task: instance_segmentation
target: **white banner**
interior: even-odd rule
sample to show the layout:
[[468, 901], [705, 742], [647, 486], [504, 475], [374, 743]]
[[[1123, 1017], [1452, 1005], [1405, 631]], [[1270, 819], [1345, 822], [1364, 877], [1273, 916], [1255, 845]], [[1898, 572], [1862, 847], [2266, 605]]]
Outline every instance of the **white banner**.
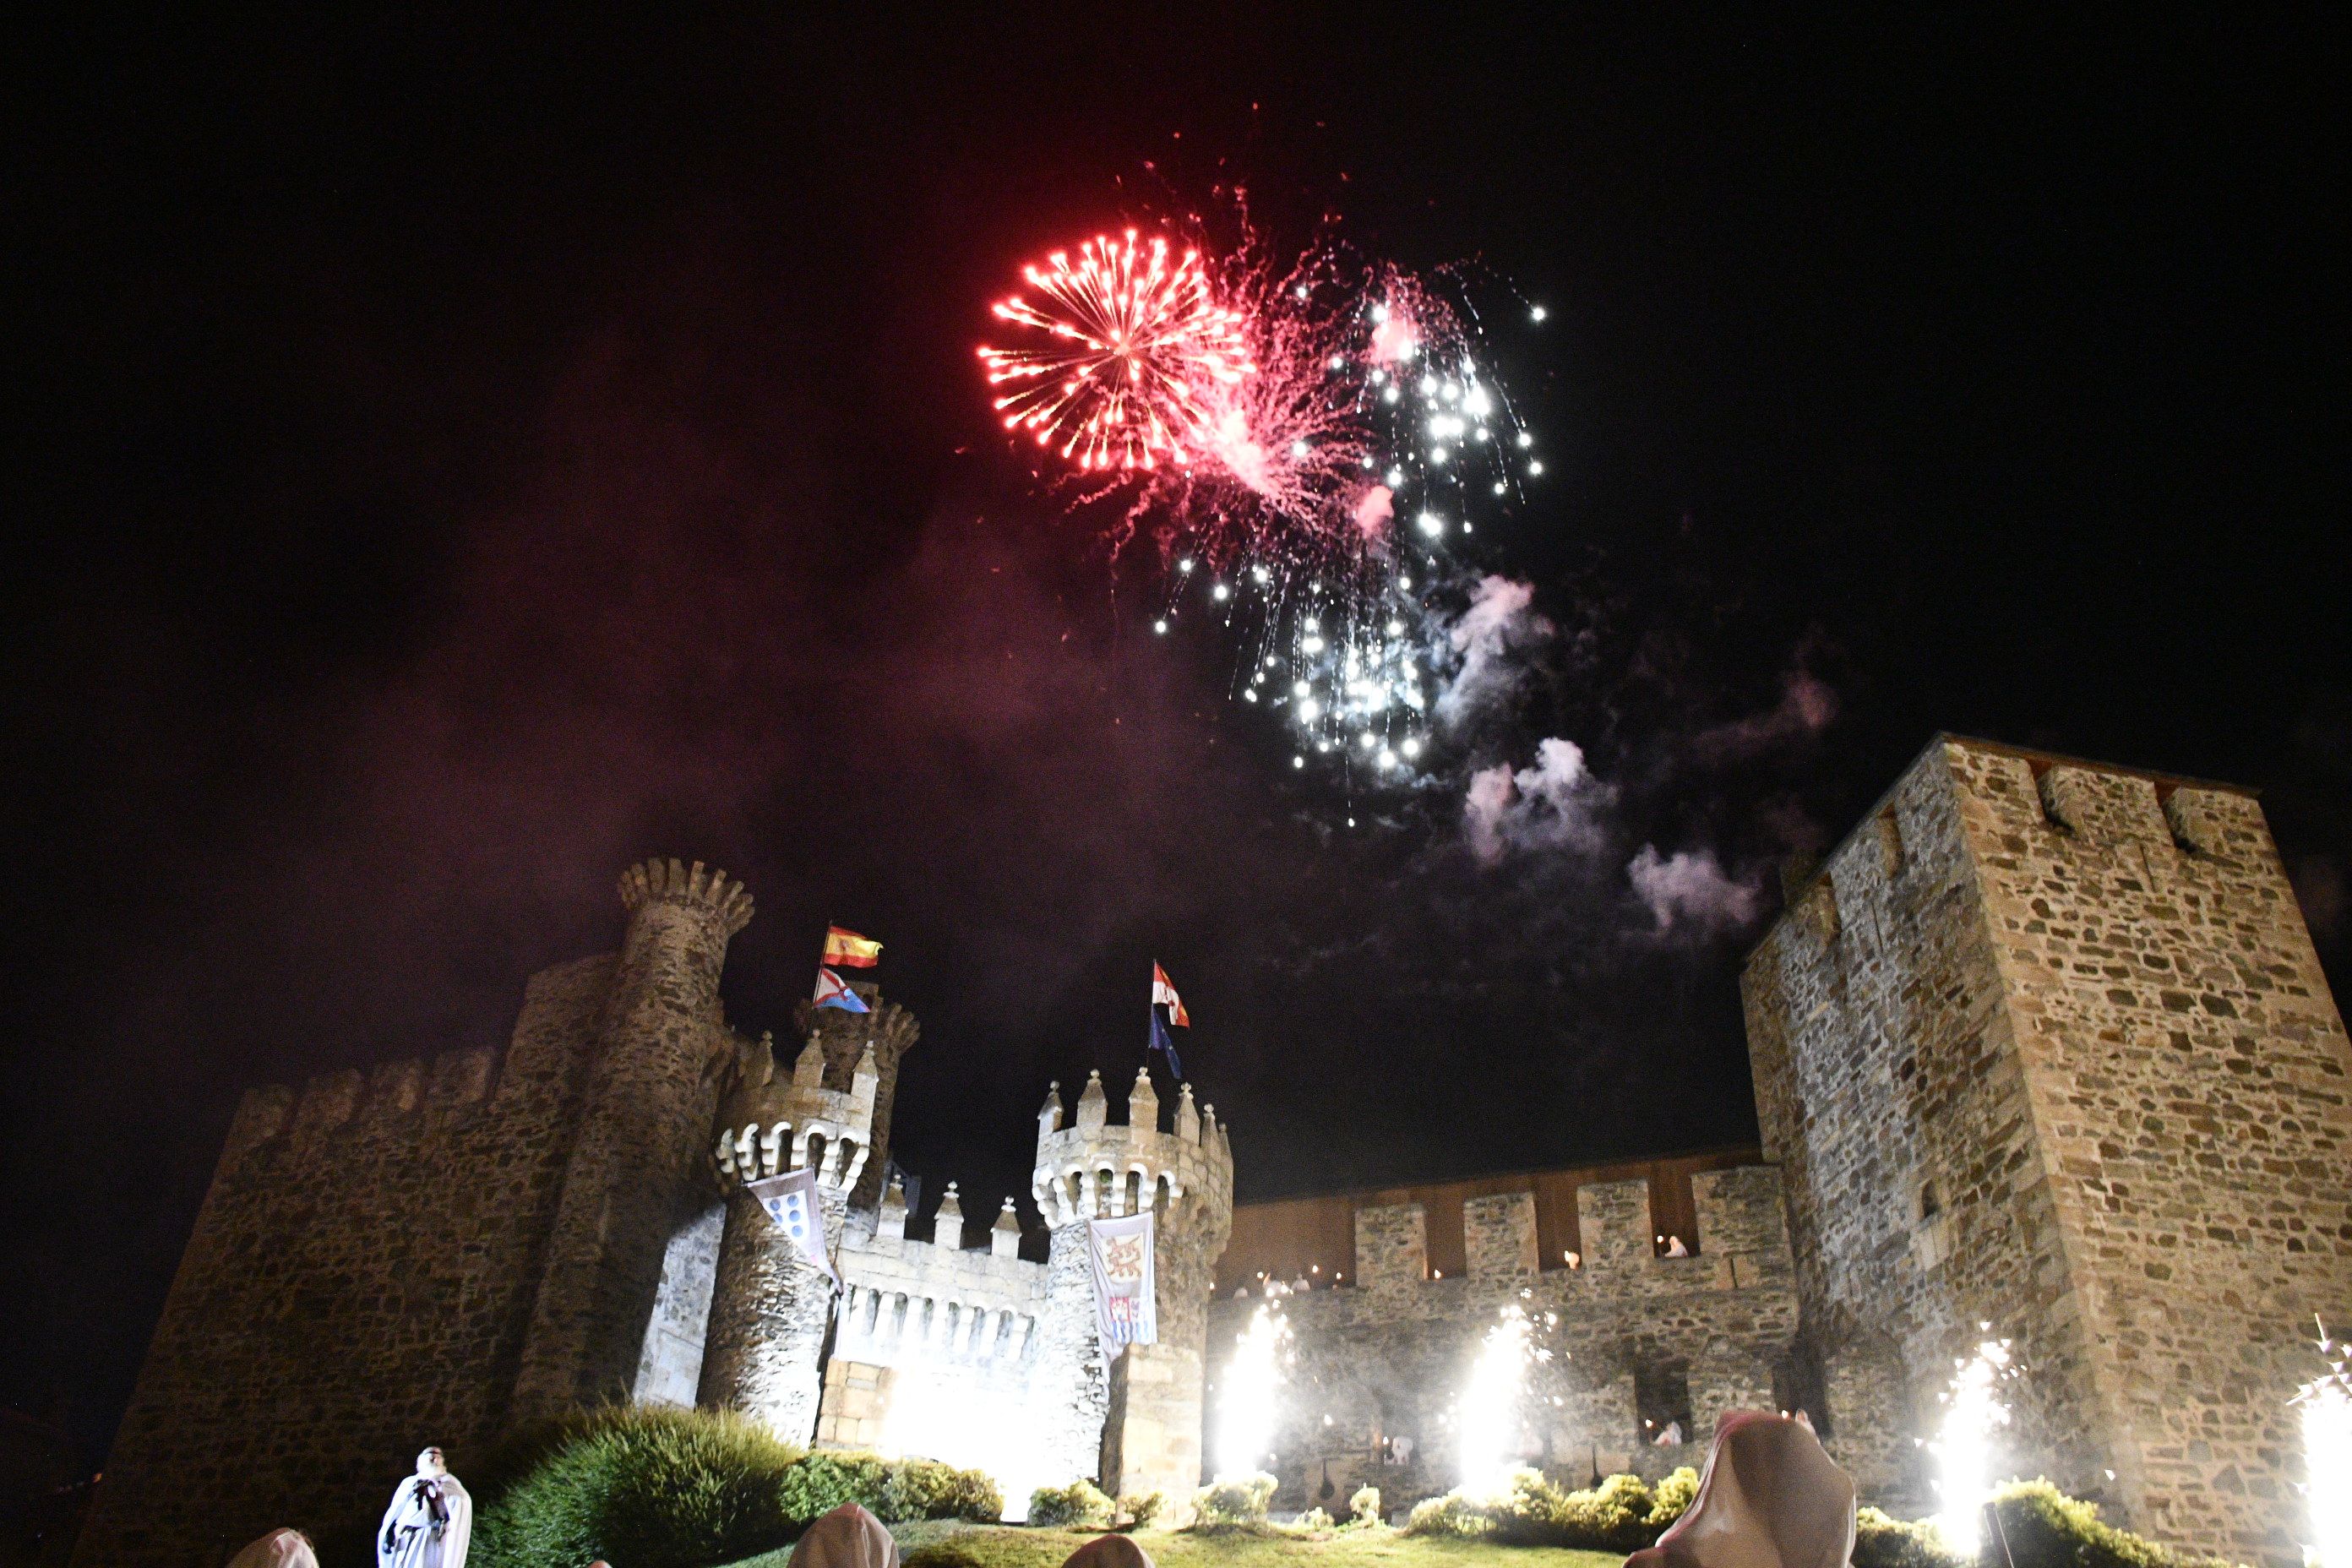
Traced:
[[1088, 1221], [1089, 1250], [1100, 1339], [1108, 1360], [1115, 1360], [1129, 1343], [1157, 1342], [1152, 1213], [1146, 1212], [1126, 1217]]
[[748, 1184], [748, 1189], [761, 1205], [774, 1223], [792, 1238], [804, 1261], [829, 1275], [838, 1285], [840, 1278], [829, 1256], [823, 1215], [814, 1171], [803, 1169]]

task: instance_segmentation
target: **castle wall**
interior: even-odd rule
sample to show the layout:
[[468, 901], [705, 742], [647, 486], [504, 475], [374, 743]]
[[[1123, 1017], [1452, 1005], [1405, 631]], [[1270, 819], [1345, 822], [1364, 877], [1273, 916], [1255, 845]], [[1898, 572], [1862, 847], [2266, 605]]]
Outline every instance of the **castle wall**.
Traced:
[[2247, 795], [1946, 738], [1932, 745], [1757, 951], [1744, 981], [1765, 1140], [1789, 1169], [1809, 1333], [1820, 1339], [1839, 1435], [1853, 1414], [1838, 1390], [1868, 1384], [1841, 1356], [1898, 1361], [1909, 1407], [1883, 1416], [1915, 1429], [1932, 1393], [1983, 1330], [2014, 1338], [2028, 1373], [2012, 1389], [2011, 1462], [2105, 1502], [2160, 1540], [2237, 1557], [2294, 1562], [2299, 1447], [2286, 1400], [2311, 1371], [2310, 1321], [2352, 1299], [2352, 1052], [2257, 806]]
[[533, 976], [504, 1059], [474, 1050], [247, 1095], [177, 1274], [77, 1551], [78, 1563], [212, 1564], [269, 1529], [293, 1522], [318, 1529], [375, 1515], [422, 1446], [438, 1442], [458, 1465], [483, 1451], [505, 1418], [586, 1074], [593, 1027], [609, 989], [614, 961], [600, 956]]
[[665, 1252], [659, 1286], [646, 1335], [632, 1396], [639, 1402], [692, 1407], [696, 1403], [706, 1351], [720, 1245], [727, 1214], [726, 1205], [713, 1201], [674, 1234]]
[[[1460, 1480], [1450, 1409], [1491, 1325], [1515, 1305], [1538, 1322], [1535, 1342], [1552, 1355], [1528, 1370], [1519, 1453], [1563, 1481], [1583, 1486], [1596, 1468], [1655, 1474], [1702, 1458], [1715, 1417], [1729, 1408], [1772, 1408], [1798, 1328], [1794, 1279], [1777, 1171], [1754, 1165], [1702, 1173], [1694, 1181], [1696, 1255], [1660, 1258], [1654, 1245], [1646, 1180], [1588, 1184], [1573, 1189], [1585, 1248], [1582, 1268], [1541, 1268], [1534, 1189], [1475, 1197], [1461, 1206], [1467, 1270], [1437, 1277], [1426, 1265], [1428, 1216], [1421, 1203], [1357, 1208], [1354, 1284], [1266, 1297], [1256, 1285], [1220, 1293], [1209, 1308], [1210, 1423], [1234, 1342], [1259, 1308], [1271, 1304], [1290, 1324], [1293, 1358], [1275, 1441], [1277, 1507], [1337, 1506], [1318, 1494], [1327, 1473], [1339, 1500], [1362, 1483], [1379, 1486], [1391, 1509], [1447, 1490]], [[1661, 1450], [1647, 1442], [1676, 1419], [1690, 1440]], [[1382, 1464], [1381, 1441], [1410, 1439], [1409, 1463]]]

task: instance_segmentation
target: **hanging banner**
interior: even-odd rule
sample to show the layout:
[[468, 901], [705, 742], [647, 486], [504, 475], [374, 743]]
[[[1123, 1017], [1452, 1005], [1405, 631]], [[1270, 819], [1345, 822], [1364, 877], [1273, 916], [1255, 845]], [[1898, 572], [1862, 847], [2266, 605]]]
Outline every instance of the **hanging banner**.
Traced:
[[805, 1168], [748, 1184], [747, 1188], [776, 1225], [790, 1236], [803, 1261], [829, 1275], [837, 1285], [841, 1279], [829, 1257], [823, 1215], [814, 1171]]
[[1089, 1247], [1099, 1337], [1108, 1360], [1116, 1360], [1128, 1344], [1157, 1342], [1154, 1268], [1153, 1214], [1146, 1212], [1129, 1216], [1088, 1221]]

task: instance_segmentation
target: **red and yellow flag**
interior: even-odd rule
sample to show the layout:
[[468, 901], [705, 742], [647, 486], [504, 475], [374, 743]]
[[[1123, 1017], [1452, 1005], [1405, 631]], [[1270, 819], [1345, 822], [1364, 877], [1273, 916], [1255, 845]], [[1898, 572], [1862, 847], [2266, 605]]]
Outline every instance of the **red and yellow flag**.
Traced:
[[827, 966], [870, 967], [877, 964], [882, 943], [839, 926], [829, 926], [824, 943], [822, 963]]

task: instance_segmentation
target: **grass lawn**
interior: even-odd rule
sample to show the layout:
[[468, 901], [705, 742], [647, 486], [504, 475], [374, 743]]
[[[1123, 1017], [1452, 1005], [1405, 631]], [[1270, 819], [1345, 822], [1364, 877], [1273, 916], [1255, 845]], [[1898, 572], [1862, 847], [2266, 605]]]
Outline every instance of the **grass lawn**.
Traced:
[[[1286, 1534], [1195, 1534], [1156, 1531], [1135, 1531], [1135, 1539], [1160, 1568], [1618, 1568], [1622, 1555], [1554, 1548], [1509, 1546], [1426, 1537], [1407, 1538], [1391, 1529], [1339, 1533], [1318, 1540]], [[978, 1525], [949, 1521], [911, 1523], [890, 1527], [902, 1553], [950, 1538], [985, 1568], [1054, 1568], [1097, 1532]], [[790, 1548], [745, 1560], [732, 1568], [782, 1568], [792, 1557]]]

